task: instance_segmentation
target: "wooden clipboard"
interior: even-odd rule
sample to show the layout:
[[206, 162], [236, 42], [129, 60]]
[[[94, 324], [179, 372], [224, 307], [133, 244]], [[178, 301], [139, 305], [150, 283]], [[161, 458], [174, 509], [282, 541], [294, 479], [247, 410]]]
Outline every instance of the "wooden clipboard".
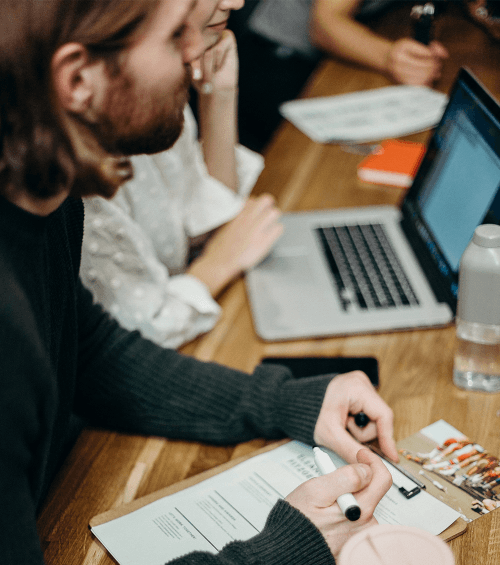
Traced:
[[[223, 472], [248, 459], [255, 456], [272, 450], [290, 441], [287, 439], [269, 445], [243, 456], [203, 472], [133, 501], [95, 516], [90, 520], [89, 525], [90, 529], [103, 524], [137, 510], [157, 500], [185, 489], [201, 482], [211, 477]], [[438, 536], [446, 542], [464, 533], [467, 527], [467, 523], [460, 518]]]

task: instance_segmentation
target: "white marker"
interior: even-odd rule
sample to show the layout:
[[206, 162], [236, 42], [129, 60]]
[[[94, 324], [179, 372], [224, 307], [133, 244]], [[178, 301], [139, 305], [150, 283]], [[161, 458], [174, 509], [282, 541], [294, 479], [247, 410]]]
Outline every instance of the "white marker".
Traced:
[[[350, 492], [339, 496], [336, 501], [345, 517], [351, 521], [355, 521], [359, 519], [361, 514], [361, 510], [354, 496]], [[313, 447], [315, 462], [321, 474], [324, 475], [335, 471], [337, 468], [327, 453], [323, 451], [318, 447]]]

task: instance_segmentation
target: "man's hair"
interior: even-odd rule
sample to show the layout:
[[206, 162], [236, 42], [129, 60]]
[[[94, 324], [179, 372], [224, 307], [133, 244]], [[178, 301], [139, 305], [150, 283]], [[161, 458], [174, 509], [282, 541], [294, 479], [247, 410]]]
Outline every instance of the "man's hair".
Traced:
[[[115, 159], [104, 150], [92, 130], [76, 116], [62, 111], [54, 93], [51, 72], [51, 60], [57, 49], [66, 43], [75, 42], [83, 44], [87, 49], [91, 58], [104, 60], [110, 73], [117, 74], [119, 54], [139, 36], [158, 5], [158, 0], [0, 0], [0, 190], [24, 190], [38, 198], [46, 198], [79, 184], [97, 183], [111, 195], [126, 177], [130, 176], [130, 165], [128, 161]], [[82, 193], [92, 192], [92, 186], [82, 186]]]

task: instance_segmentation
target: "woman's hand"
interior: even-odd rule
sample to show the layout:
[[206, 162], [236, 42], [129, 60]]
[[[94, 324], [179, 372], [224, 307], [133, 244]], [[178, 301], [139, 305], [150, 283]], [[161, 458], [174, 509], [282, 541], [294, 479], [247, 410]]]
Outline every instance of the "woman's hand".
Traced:
[[207, 243], [201, 256], [195, 260], [187, 271], [191, 275], [195, 276], [207, 285], [212, 295], [216, 296], [230, 281], [265, 257], [273, 244], [282, 233], [284, 227], [278, 222], [281, 212], [276, 206], [272, 196], [265, 194], [255, 198], [250, 198], [240, 213], [233, 220], [217, 230]]
[[427, 46], [413, 39], [408, 38], [404, 38], [394, 42], [388, 53], [386, 64], [387, 70], [393, 79], [402, 84], [431, 86], [433, 82], [440, 77], [443, 60], [448, 57], [448, 52], [442, 44], [436, 41], [432, 42]]
[[238, 81], [238, 60], [236, 42], [234, 35], [230, 30], [224, 30], [221, 35], [220, 39], [211, 47], [198, 59], [191, 63], [193, 71], [193, 85], [200, 94], [214, 94], [226, 92], [233, 92], [236, 90]]

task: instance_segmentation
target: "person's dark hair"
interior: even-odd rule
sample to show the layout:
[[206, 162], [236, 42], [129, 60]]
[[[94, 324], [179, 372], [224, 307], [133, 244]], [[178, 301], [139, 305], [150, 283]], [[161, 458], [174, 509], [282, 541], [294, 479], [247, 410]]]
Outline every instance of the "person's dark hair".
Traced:
[[[107, 188], [110, 196], [130, 173], [129, 162], [114, 159], [105, 152], [90, 129], [75, 117], [61, 111], [53, 93], [51, 74], [51, 58], [59, 47], [70, 42], [78, 42], [84, 45], [92, 57], [106, 60], [109, 71], [116, 74], [118, 54], [136, 39], [157, 7], [158, 0], [0, 0], [0, 190], [21, 189], [38, 198], [48, 198], [76, 183], [96, 183]], [[89, 187], [81, 192], [89, 192]]]

